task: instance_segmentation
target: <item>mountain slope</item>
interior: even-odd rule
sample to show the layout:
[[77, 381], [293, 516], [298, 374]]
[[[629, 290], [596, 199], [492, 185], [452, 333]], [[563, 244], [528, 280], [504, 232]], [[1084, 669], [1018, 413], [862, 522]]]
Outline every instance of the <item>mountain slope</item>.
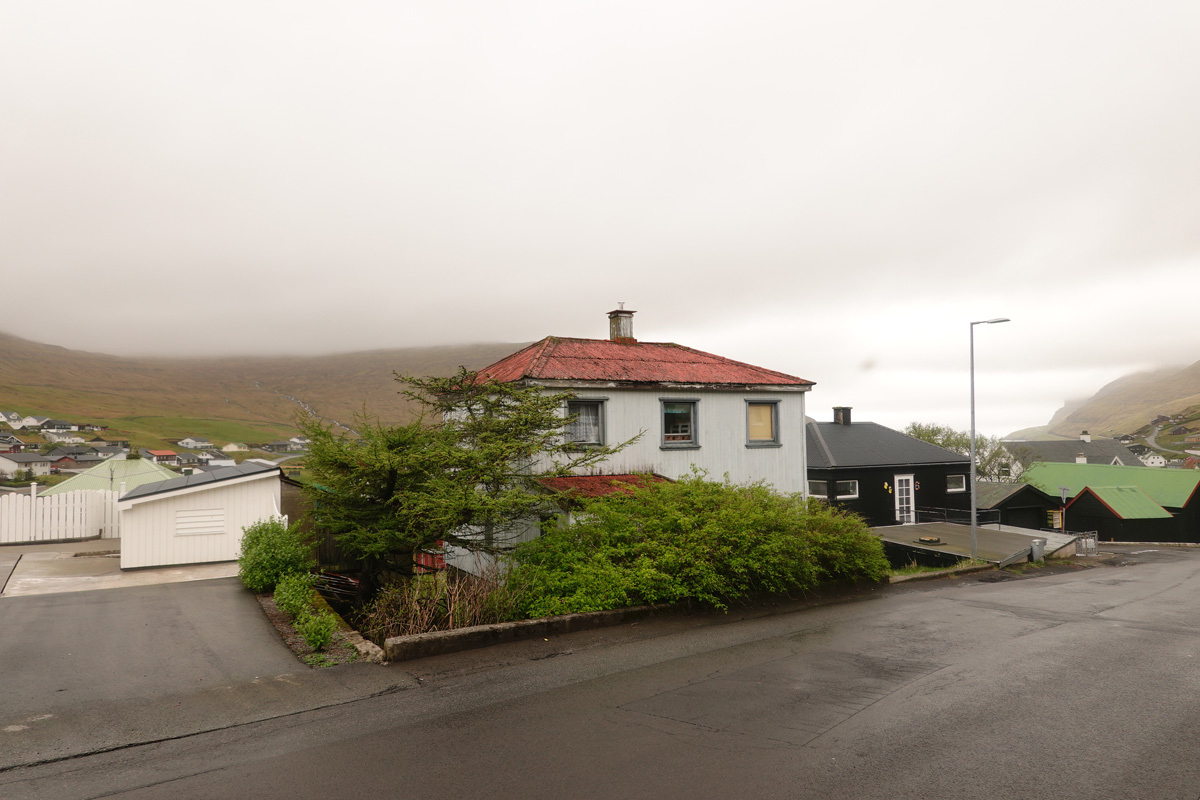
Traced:
[[1085, 402], [1069, 404], [1054, 415], [1049, 426], [1051, 432], [1068, 436], [1077, 435], [1084, 429], [1094, 434], [1111, 435], [1135, 432], [1160, 414], [1174, 414], [1200, 404], [1200, 361], [1186, 367], [1162, 369], [1152, 372], [1127, 375], [1104, 386]]
[[387, 422], [403, 422], [414, 413], [398, 392], [401, 387], [393, 379], [393, 371], [421, 375], [447, 375], [460, 366], [480, 368], [524, 346], [520, 344], [490, 344], [397, 349], [311, 357], [129, 358], [66, 349], [0, 333], [0, 408], [83, 422], [97, 422], [131, 434], [138, 444], [148, 445], [194, 433], [221, 441], [235, 439], [268, 440], [293, 430], [292, 421], [302, 404], [323, 417], [347, 423], [364, 408]]

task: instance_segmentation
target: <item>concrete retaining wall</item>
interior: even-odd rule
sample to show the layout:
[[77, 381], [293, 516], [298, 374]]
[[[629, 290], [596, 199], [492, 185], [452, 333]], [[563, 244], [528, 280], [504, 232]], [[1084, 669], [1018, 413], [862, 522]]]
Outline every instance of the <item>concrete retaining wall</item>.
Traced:
[[675, 608], [670, 604], [653, 605], [502, 623], [389, 638], [385, 641], [384, 652], [387, 661], [393, 662], [410, 660], [488, 646], [508, 642], [610, 626], [645, 618]]

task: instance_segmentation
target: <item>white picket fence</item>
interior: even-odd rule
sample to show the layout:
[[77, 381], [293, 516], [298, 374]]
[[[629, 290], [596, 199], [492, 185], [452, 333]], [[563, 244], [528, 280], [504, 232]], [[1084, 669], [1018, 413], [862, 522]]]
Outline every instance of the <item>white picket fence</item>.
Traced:
[[119, 491], [80, 490], [48, 496], [36, 496], [36, 489], [32, 489], [30, 494], [6, 493], [0, 496], [0, 544], [25, 543], [96, 537], [115, 538], [120, 537], [118, 503]]

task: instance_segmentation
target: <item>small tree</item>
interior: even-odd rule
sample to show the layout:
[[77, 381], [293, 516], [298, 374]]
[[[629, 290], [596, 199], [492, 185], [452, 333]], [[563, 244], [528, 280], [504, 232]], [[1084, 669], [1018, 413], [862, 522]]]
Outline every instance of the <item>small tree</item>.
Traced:
[[359, 602], [374, 594], [376, 577], [382, 570], [411, 575], [414, 555], [446, 543], [477, 552], [497, 553], [510, 550], [516, 531], [557, 501], [557, 496], [537, 481], [541, 477], [565, 475], [600, 462], [621, 447], [574, 448], [563, 432], [572, 419], [564, 414], [569, 393], [546, 392], [540, 388], [482, 380], [475, 373], [462, 368], [448, 378], [397, 376], [407, 388], [404, 393], [427, 413], [403, 427], [387, 425], [365, 413], [356, 416], [353, 434], [319, 420], [299, 418], [296, 424], [311, 443], [305, 463], [313, 481], [304, 491], [312, 501], [314, 522], [335, 534], [339, 543], [364, 563]]
[[302, 490], [312, 503], [312, 516], [315, 524], [335, 535], [340, 545], [363, 563], [360, 587], [360, 603], [375, 593], [378, 572], [387, 570], [411, 575], [414, 555], [446, 537], [461, 520], [454, 505], [445, 501], [445, 488], [438, 480], [444, 474], [442, 433], [418, 420], [403, 426], [388, 426], [364, 413], [355, 417], [355, 436], [337, 426], [311, 418], [297, 418], [298, 429], [311, 440], [305, 466], [312, 479]]
[[490, 380], [462, 367], [449, 378], [397, 376], [397, 380], [409, 387], [403, 394], [420, 404], [430, 416], [440, 420], [440, 450], [439, 501], [445, 504], [459, 527], [468, 526], [473, 535], [454, 535], [455, 542], [469, 549], [495, 553], [510, 549], [512, 534], [538, 512], [557, 505], [558, 496], [538, 481], [543, 478], [569, 475], [598, 464], [627, 445], [579, 447], [564, 434], [572, 418], [564, 414], [571, 392], [552, 392], [537, 386]]
[[[976, 471], [979, 479], [997, 481], [1011, 481], [1017, 478], [1013, 473], [1014, 461], [1000, 438], [976, 433]], [[904, 433], [915, 438], [943, 447], [968, 457], [970, 456], [970, 431], [956, 431], [948, 426], [931, 423], [912, 422], [905, 428]]]

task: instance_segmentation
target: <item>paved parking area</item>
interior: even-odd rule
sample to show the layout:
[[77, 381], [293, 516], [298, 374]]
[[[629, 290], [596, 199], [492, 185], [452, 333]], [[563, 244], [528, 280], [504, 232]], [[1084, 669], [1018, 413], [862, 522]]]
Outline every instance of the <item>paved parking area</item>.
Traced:
[[61, 542], [0, 547], [0, 598], [143, 586], [237, 576], [237, 564], [232, 562], [124, 571], [120, 570], [120, 539], [94, 539], [80, 542]]

